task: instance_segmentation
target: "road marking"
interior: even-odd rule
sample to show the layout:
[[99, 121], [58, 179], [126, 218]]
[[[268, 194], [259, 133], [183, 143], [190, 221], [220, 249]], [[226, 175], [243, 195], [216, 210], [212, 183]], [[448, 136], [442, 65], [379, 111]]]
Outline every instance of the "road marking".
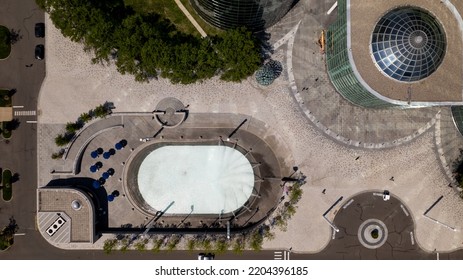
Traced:
[[21, 105], [16, 105], [18, 106], [12, 106], [13, 109], [21, 109], [25, 107]]
[[330, 15], [335, 8], [336, 8], [338, 4], [337, 2], [337, 0], [329, 10], [328, 9], [327, 15]]
[[282, 260], [283, 258], [283, 252], [279, 251], [275, 251], [274, 254], [274, 259], [277, 260]]
[[277, 260], [289, 260], [290, 258], [290, 251], [275, 251], [274, 254], [274, 259]]
[[407, 217], [409, 216], [409, 213], [408, 212], [402, 204], [400, 206]]
[[346, 209], [354, 200], [355, 199], [351, 199], [350, 201], [343, 206], [343, 209]]
[[437, 251], [437, 260], [439, 260], [439, 253]]
[[26, 121], [26, 123], [30, 123], [33, 124], [38, 122], [36, 121]]
[[381, 196], [382, 198], [383, 194], [384, 193], [373, 193], [374, 196]]
[[413, 232], [410, 232], [410, 236], [412, 245], [414, 245], [415, 244]]
[[31, 110], [29, 111], [14, 111], [14, 116], [34, 116], [36, 115], [36, 111], [35, 110]]
[[332, 230], [332, 238], [334, 241], [336, 232], [335, 230]]
[[17, 236], [24, 236], [27, 234], [25, 233], [17, 233], [13, 235]]

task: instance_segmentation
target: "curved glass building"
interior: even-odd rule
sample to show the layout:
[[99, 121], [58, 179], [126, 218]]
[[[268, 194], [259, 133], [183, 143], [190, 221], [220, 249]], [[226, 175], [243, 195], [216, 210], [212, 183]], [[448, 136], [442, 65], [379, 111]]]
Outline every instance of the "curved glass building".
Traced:
[[205, 21], [214, 26], [221, 29], [228, 29], [241, 26], [245, 26], [251, 30], [256, 31], [260, 31], [273, 25], [285, 15], [298, 0], [190, 0], [190, 2], [196, 11]]
[[446, 45], [446, 38], [443, 29], [434, 17], [424, 10], [414, 7], [407, 8], [398, 8], [388, 12], [385, 16], [380, 19], [373, 32], [371, 45], [371, 49], [376, 66], [386, 75], [399, 81], [410, 82], [420, 80], [427, 77], [433, 73], [441, 63], [444, 57]]
[[[384, 1], [374, 2], [358, 0], [338, 0], [337, 16], [325, 33], [324, 48], [328, 74], [333, 85], [344, 98], [356, 105], [369, 108], [378, 108], [393, 107], [410, 108], [434, 106], [463, 105], [463, 66], [463, 32], [460, 28], [463, 24], [459, 11], [448, 2], [446, 7], [442, 2], [410, 0], [410, 4], [397, 6], [397, 1]], [[463, 12], [463, 4], [459, 7]]]

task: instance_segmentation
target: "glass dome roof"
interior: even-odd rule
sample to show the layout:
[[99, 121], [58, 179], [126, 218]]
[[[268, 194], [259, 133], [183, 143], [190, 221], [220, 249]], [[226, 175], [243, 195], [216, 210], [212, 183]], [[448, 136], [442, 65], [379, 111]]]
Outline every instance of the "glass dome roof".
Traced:
[[427, 12], [421, 9], [413, 7], [403, 7], [392, 10], [380, 19], [373, 32], [371, 47], [373, 57], [377, 67], [384, 73], [392, 78], [400, 81], [409, 82], [417, 81], [429, 76], [436, 70], [441, 63], [445, 55], [446, 41], [445, 34], [442, 28], [435, 18]]

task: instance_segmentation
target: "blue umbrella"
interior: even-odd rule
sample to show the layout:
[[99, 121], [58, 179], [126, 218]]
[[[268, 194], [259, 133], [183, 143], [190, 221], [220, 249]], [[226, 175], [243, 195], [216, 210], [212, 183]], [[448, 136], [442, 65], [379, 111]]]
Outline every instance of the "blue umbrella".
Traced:
[[108, 152], [104, 152], [103, 155], [104, 160], [105, 159], [109, 159], [110, 157], [110, 153]]
[[117, 150], [121, 150], [123, 147], [121, 143], [119, 142], [115, 144], [115, 149]]
[[104, 185], [106, 181], [103, 177], [100, 177], [98, 181], [99, 181], [100, 185]]
[[101, 186], [100, 182], [95, 180], [94, 182], [93, 180], [93, 187], [96, 189], [100, 188]]
[[93, 166], [90, 166], [90, 170], [93, 174], [94, 173], [97, 171], [97, 167], [95, 165], [91, 165]]
[[103, 174], [102, 172], [102, 178], [107, 179], [110, 177], [109, 173], [108, 172], [104, 172]]
[[124, 139], [122, 139], [119, 143], [123, 146], [121, 147], [125, 147], [127, 145], [127, 141]]
[[111, 194], [107, 196], [108, 201], [111, 202], [114, 200], [114, 195]]
[[94, 159], [98, 157], [98, 152], [96, 151], [92, 151], [91, 153], [91, 157]]

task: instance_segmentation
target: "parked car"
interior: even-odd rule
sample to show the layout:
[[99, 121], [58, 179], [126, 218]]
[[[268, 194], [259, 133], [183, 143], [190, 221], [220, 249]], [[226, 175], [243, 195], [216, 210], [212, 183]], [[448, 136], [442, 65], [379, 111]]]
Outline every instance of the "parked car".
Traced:
[[44, 45], [40, 44], [35, 47], [35, 57], [37, 60], [41, 60], [44, 59]]
[[199, 254], [198, 255], [198, 260], [214, 260], [215, 256], [214, 254], [210, 253], [204, 254], [206, 253], [201, 253]]
[[43, 38], [45, 35], [45, 27], [44, 23], [36, 23], [35, 26], [35, 37], [39, 38]]

